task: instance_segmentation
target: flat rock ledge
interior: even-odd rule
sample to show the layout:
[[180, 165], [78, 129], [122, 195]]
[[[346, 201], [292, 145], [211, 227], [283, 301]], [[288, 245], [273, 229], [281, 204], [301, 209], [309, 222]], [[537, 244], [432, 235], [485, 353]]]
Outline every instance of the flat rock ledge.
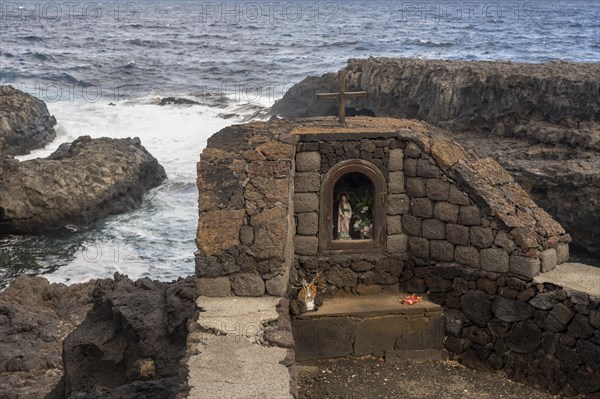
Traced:
[[111, 214], [121, 213], [140, 207], [145, 192], [161, 184], [167, 178], [164, 169], [158, 162], [142, 145], [138, 138], [113, 139], [109, 138], [94, 139], [83, 135], [70, 144], [62, 144], [57, 151], [45, 159], [36, 159], [20, 162], [12, 158], [5, 158], [2, 163], [2, 174], [0, 178], [0, 233], [37, 233], [54, 230], [73, 225], [77, 226], [85, 225]]
[[9, 155], [21, 155], [29, 153], [31, 150], [41, 148], [53, 140], [57, 136], [54, 127], [56, 121], [55, 117], [50, 115], [46, 105], [43, 101], [7, 85], [2, 85], [0, 88], [0, 137], [5, 139], [8, 147], [7, 151]]

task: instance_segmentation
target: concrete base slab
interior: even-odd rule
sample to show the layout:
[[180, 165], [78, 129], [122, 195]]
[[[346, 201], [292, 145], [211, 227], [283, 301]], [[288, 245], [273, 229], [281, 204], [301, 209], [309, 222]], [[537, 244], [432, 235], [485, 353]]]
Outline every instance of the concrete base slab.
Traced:
[[188, 399], [260, 399], [264, 398], [283, 399], [293, 398], [290, 392], [290, 376], [288, 368], [282, 363], [288, 354], [286, 349], [265, 345], [263, 337], [265, 323], [278, 319], [276, 307], [281, 298], [270, 297], [252, 298], [230, 297], [220, 298], [200, 297], [197, 305], [205, 311], [200, 313], [198, 323], [204, 331], [191, 334], [188, 341], [192, 353], [198, 353], [190, 357], [188, 364], [189, 375], [188, 384], [190, 388]]
[[551, 283], [567, 289], [583, 292], [596, 297], [600, 297], [600, 268], [579, 263], [563, 263], [550, 271], [539, 275], [534, 278], [534, 282], [539, 283]]

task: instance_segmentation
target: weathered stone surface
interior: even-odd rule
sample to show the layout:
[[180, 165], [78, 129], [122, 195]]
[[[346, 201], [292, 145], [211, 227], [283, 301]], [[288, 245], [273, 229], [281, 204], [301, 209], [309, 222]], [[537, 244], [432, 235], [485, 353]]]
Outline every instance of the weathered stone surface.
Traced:
[[287, 212], [285, 207], [273, 207], [251, 217], [251, 223], [254, 228], [255, 234], [255, 238], [254, 245], [251, 247], [254, 254], [257, 259], [278, 259], [283, 260], [284, 256], [284, 251], [287, 240]]
[[437, 178], [441, 177], [441, 172], [439, 168], [435, 165], [432, 159], [421, 158], [417, 160], [417, 168], [416, 172], [417, 176], [431, 178]]
[[537, 258], [530, 258], [521, 256], [511, 255], [510, 260], [510, 272], [531, 279], [539, 273], [540, 267], [540, 260]]
[[592, 343], [588, 341], [582, 339], [577, 342], [576, 349], [578, 355], [581, 360], [589, 367], [597, 373], [600, 372], [600, 346]]
[[297, 233], [301, 235], [305, 235], [310, 236], [318, 234], [318, 214], [315, 212], [311, 212], [309, 213], [301, 213], [297, 214]]
[[414, 158], [420, 158], [422, 152], [418, 145], [413, 142], [408, 142], [405, 150], [405, 154], [407, 157]]
[[410, 210], [412, 215], [417, 217], [426, 218], [433, 218], [433, 203], [430, 199], [426, 198], [415, 198], [410, 200]]
[[312, 256], [317, 255], [319, 242], [318, 238], [313, 236], [300, 236], [296, 235], [294, 238], [294, 242], [295, 252], [297, 255]]
[[204, 255], [210, 256], [224, 252], [228, 249], [239, 245], [240, 229], [244, 221], [245, 214], [245, 210], [217, 210], [203, 213], [198, 224], [198, 239], [197, 241], [199, 249], [203, 251]]
[[422, 221], [422, 235], [424, 238], [440, 240], [444, 240], [446, 237], [445, 232], [446, 228], [446, 224], [436, 219], [426, 219]]
[[421, 229], [422, 221], [418, 218], [408, 214], [404, 214], [402, 217], [402, 224], [403, 230], [406, 234], [417, 237], [421, 235]]
[[[261, 177], [255, 177], [246, 184], [244, 191], [244, 199], [248, 202], [253, 203], [258, 209], [262, 209], [266, 207], [271, 206], [277, 203], [287, 203], [289, 192], [289, 183], [287, 179], [283, 178]], [[220, 187], [215, 187], [214, 190], [218, 191]]]
[[403, 253], [407, 252], [408, 248], [408, 236], [404, 234], [398, 234], [396, 235], [392, 235], [388, 236], [387, 241], [387, 252], [392, 253]]
[[569, 324], [567, 329], [569, 336], [576, 338], [582, 338], [586, 339], [591, 337], [594, 332], [592, 328], [589, 323], [589, 318], [583, 315], [579, 314], [575, 314], [573, 318]]
[[404, 194], [389, 194], [387, 201], [387, 211], [388, 215], [396, 215], [408, 213], [410, 206], [410, 202], [408, 196]]
[[357, 284], [357, 275], [353, 271], [348, 268], [344, 268], [337, 265], [328, 270], [325, 274], [327, 282], [339, 288], [344, 287], [355, 287]]
[[455, 260], [460, 263], [474, 268], [479, 268], [480, 264], [480, 254], [476, 247], [468, 246], [456, 246], [455, 251]]
[[529, 304], [538, 309], [545, 310], [551, 310], [558, 301], [555, 298], [554, 294], [550, 293], [539, 293], [533, 298], [529, 301]]
[[426, 179], [426, 194], [429, 199], [436, 201], [447, 201], [449, 196], [449, 190], [450, 184], [446, 181], [439, 179]]
[[466, 155], [465, 151], [459, 144], [452, 142], [448, 140], [434, 139], [431, 145], [431, 154], [436, 161], [440, 164], [442, 168], [446, 170], [455, 164], [460, 160], [465, 159]]
[[502, 230], [498, 231], [498, 232], [494, 241], [494, 244], [499, 247], [501, 247], [507, 251], [508, 253], [512, 253], [517, 247], [515, 243], [505, 231]]
[[568, 324], [573, 317], [574, 316], [574, 312], [563, 304], [556, 304], [550, 314], [553, 318], [560, 322], [563, 326]]
[[464, 226], [455, 224], [448, 223], [446, 226], [446, 237], [448, 241], [454, 244], [465, 246], [469, 245], [469, 231], [470, 231], [469, 227]]
[[296, 154], [296, 170], [299, 172], [320, 172], [321, 154], [316, 151], [311, 151], [309, 152], [300, 152]]
[[460, 205], [470, 205], [469, 197], [461, 190], [455, 185], [451, 184], [449, 191], [449, 197], [448, 201], [455, 204]]
[[557, 264], [561, 264], [567, 262], [569, 259], [569, 248], [568, 244], [559, 244], [556, 249], [557, 255]]
[[434, 207], [434, 216], [435, 218], [444, 222], [457, 223], [458, 219], [459, 211], [459, 206], [448, 202], [437, 202]]
[[222, 297], [229, 296], [231, 292], [231, 286], [230, 282], [229, 277], [223, 276], [225, 277], [209, 278], [198, 278], [197, 280], [198, 294], [202, 296], [215, 297]]
[[233, 290], [236, 296], [251, 296], [255, 297], [264, 295], [265, 291], [265, 285], [263, 279], [259, 275], [252, 273], [240, 273], [236, 274], [233, 280]]
[[541, 257], [541, 272], [547, 272], [553, 270], [557, 265], [557, 257], [556, 250], [557, 249], [551, 248], [542, 252]]
[[417, 159], [409, 158], [405, 158], [404, 165], [404, 170], [405, 176], [410, 177], [416, 177], [417, 175], [416, 176]]
[[405, 180], [405, 190], [407, 195], [412, 198], [422, 197], [426, 197], [426, 190], [424, 181], [422, 178], [412, 177], [407, 177]]
[[387, 216], [386, 220], [387, 234], [390, 235], [401, 234], [402, 232], [401, 215], [396, 215], [392, 216]]
[[488, 248], [481, 250], [481, 268], [487, 271], [504, 273], [509, 271], [509, 257], [508, 253], [504, 250], [499, 248]]
[[391, 172], [402, 171], [404, 166], [404, 154], [402, 149], [396, 148], [398, 149], [390, 149], [388, 157], [388, 170]]
[[289, 280], [285, 274], [277, 275], [265, 281], [265, 287], [266, 291], [269, 295], [278, 296], [283, 296], [286, 294], [288, 286], [288, 280]]
[[430, 256], [434, 259], [441, 261], [447, 261], [449, 262], [454, 261], [454, 245], [446, 241], [434, 240], [430, 240]]
[[487, 227], [474, 226], [470, 228], [470, 239], [471, 245], [480, 248], [489, 248], [492, 244], [494, 240], [493, 232], [491, 228]]
[[444, 312], [445, 322], [445, 328], [446, 332], [455, 337], [459, 337], [463, 327], [464, 323], [464, 317], [461, 311], [451, 309]]
[[600, 330], [600, 310], [594, 310], [591, 310], [589, 316], [590, 320], [590, 324], [595, 328], [599, 330]]
[[301, 361], [348, 356], [352, 354], [353, 346], [355, 339], [355, 328], [353, 323], [349, 320], [345, 318], [338, 318], [320, 317], [322, 318], [300, 319], [296, 319], [292, 321], [295, 345], [295, 357], [296, 361]]
[[478, 290], [472, 290], [461, 296], [460, 299], [461, 308], [465, 316], [475, 324], [480, 327], [485, 327], [487, 323], [491, 318], [492, 314], [492, 302], [488, 297], [485, 292]]
[[295, 212], [299, 213], [314, 212], [318, 211], [319, 207], [319, 201], [318, 194], [314, 193], [294, 193], [294, 208]]
[[298, 172], [294, 177], [294, 187], [295, 192], [299, 193], [312, 192], [318, 192], [320, 189], [320, 177], [319, 173], [315, 172]]
[[42, 148], [56, 137], [56, 133], [54, 129], [56, 122], [55, 117], [49, 114], [46, 104], [42, 101], [28, 94], [7, 85], [0, 85], [0, 138], [4, 138], [8, 155], [21, 155], [29, 153], [32, 149]]
[[242, 226], [240, 229], [240, 242], [244, 245], [249, 246], [253, 245], [254, 241], [254, 228], [251, 226]]
[[459, 220], [459, 224], [469, 226], [476, 226], [480, 225], [481, 221], [481, 213], [476, 206], [461, 206], [460, 209]]
[[497, 318], [503, 321], [510, 322], [522, 321], [532, 316], [534, 308], [527, 303], [523, 303], [517, 300], [506, 298], [498, 295], [494, 301], [492, 309], [496, 318]]
[[427, 239], [415, 237], [408, 237], [408, 248], [411, 254], [417, 257], [422, 258], [429, 258], [429, 242]]
[[390, 172], [389, 174], [388, 189], [389, 193], [393, 194], [404, 193], [405, 189], [404, 184], [404, 174], [401, 170], [400, 172]]
[[352, 262], [351, 267], [355, 272], [364, 272], [370, 270], [374, 268], [374, 266], [373, 262], [371, 262], [364, 260], [360, 260], [362, 261]]
[[519, 353], [533, 353], [541, 344], [542, 332], [536, 324], [530, 321], [522, 321], [524, 322], [519, 322], [514, 325], [506, 337], [506, 345], [512, 350]]

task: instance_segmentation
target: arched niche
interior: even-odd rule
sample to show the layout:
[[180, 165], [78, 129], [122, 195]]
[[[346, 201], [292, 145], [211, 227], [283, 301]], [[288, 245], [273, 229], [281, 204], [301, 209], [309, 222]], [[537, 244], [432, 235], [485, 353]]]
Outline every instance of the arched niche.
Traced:
[[[321, 254], [373, 252], [383, 252], [385, 248], [385, 226], [386, 180], [380, 170], [372, 163], [358, 159], [341, 161], [332, 167], [324, 177], [320, 191], [319, 250]], [[348, 205], [344, 204], [340, 212], [340, 203], [350, 202], [351, 217], [348, 223]], [[369, 230], [367, 221], [370, 217], [372, 223]], [[341, 198], [345, 195], [346, 199]]]

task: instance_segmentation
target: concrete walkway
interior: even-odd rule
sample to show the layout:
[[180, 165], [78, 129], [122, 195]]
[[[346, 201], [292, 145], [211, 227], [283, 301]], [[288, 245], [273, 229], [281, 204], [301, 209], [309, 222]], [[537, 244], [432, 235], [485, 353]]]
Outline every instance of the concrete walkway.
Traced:
[[600, 268], [579, 263], [565, 263], [558, 266], [550, 272], [542, 273], [534, 278], [535, 283], [552, 283], [567, 289], [583, 292], [596, 297], [600, 297]]
[[290, 399], [290, 376], [287, 367], [281, 363], [285, 358], [287, 353], [286, 349], [267, 346], [263, 340], [264, 325], [278, 318], [276, 307], [281, 298], [269, 297], [254, 298], [236, 297], [215, 298], [199, 297], [198, 306], [205, 310], [200, 313], [198, 323], [204, 332], [194, 332], [188, 341], [193, 343], [192, 351], [196, 348], [197, 354], [191, 357], [188, 363], [189, 374], [188, 383], [190, 387], [188, 399]]

